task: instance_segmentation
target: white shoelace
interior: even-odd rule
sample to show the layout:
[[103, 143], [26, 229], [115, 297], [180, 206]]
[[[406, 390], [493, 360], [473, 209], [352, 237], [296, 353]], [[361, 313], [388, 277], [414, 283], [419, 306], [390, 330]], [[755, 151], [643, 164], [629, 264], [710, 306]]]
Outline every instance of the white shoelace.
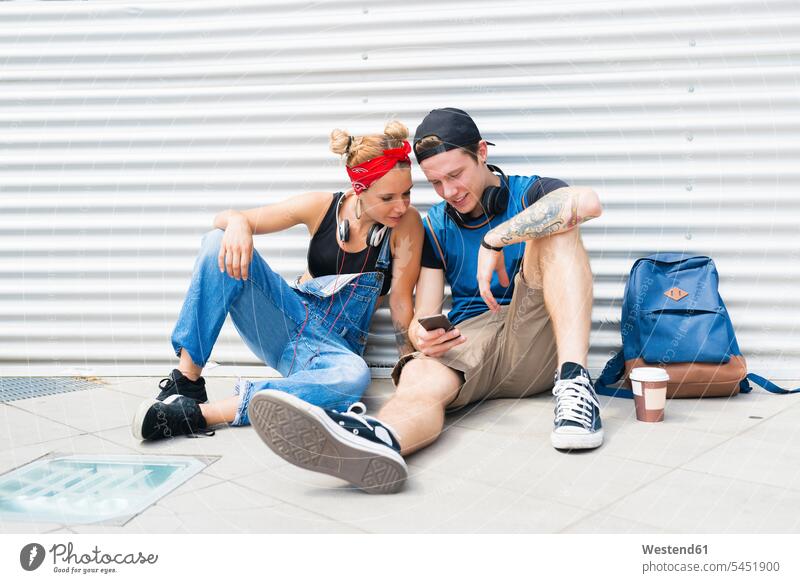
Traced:
[[556, 399], [555, 423], [565, 420], [576, 422], [587, 428], [592, 428], [592, 405], [601, 408], [591, 387], [591, 381], [585, 377], [581, 376], [570, 379], [564, 379], [557, 381], [552, 391]]
[[374, 427], [368, 423], [366, 416], [366, 407], [364, 403], [360, 402], [356, 402], [348, 407], [347, 411], [343, 413], [343, 415], [351, 417], [359, 421], [365, 425], [371, 430], [374, 431]]
[[[356, 402], [349, 406], [347, 411], [340, 414], [357, 420], [368, 428], [372, 432], [375, 437], [388, 447], [399, 450], [394, 431], [387, 425], [375, 418], [366, 415], [366, 406], [361, 402]], [[353, 429], [352, 433], [358, 435], [358, 429]], [[344, 421], [339, 421], [340, 425], [344, 425]], [[371, 420], [372, 424], [368, 421]]]

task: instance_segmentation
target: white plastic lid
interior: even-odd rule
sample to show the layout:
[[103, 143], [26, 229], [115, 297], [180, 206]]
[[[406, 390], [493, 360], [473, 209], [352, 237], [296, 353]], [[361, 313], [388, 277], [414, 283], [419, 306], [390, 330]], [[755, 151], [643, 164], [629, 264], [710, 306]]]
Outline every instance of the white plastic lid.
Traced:
[[669, 381], [669, 376], [665, 369], [653, 367], [638, 367], [631, 370], [630, 378], [642, 382], [658, 382]]

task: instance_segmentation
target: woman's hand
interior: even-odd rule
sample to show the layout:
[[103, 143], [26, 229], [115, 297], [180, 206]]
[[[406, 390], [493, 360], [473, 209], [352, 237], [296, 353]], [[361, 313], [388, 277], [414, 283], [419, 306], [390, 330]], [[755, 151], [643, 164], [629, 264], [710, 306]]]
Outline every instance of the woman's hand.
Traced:
[[415, 331], [416, 348], [425, 355], [431, 357], [438, 357], [443, 355], [451, 349], [465, 342], [466, 338], [462, 336], [457, 328], [454, 328], [448, 332], [441, 328], [430, 331], [426, 330], [420, 323], [414, 321]]
[[238, 213], [230, 216], [227, 222], [218, 257], [218, 264], [221, 271], [236, 279], [247, 280], [253, 251], [253, 234], [249, 223], [244, 215]]

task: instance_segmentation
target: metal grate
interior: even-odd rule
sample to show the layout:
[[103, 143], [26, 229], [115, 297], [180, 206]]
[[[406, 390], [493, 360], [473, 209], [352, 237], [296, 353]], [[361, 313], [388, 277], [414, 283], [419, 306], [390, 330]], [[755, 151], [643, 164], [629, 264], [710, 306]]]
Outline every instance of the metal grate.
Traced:
[[98, 388], [98, 382], [74, 377], [0, 377], [0, 402], [6, 402], [58, 394], [94, 388]]
[[127, 455], [53, 455], [33, 461], [0, 477], [0, 520], [48, 522], [70, 525], [112, 521], [123, 524], [205, 468], [208, 460], [187, 456]]

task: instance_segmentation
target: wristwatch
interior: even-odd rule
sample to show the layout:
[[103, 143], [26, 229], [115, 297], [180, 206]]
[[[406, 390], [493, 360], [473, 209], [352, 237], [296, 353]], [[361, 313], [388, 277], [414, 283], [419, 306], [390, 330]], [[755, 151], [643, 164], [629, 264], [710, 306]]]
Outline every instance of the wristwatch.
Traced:
[[503, 247], [497, 247], [493, 246], [486, 242], [485, 237], [481, 240], [481, 246], [485, 248], [493, 251], [498, 252], [502, 251]]

